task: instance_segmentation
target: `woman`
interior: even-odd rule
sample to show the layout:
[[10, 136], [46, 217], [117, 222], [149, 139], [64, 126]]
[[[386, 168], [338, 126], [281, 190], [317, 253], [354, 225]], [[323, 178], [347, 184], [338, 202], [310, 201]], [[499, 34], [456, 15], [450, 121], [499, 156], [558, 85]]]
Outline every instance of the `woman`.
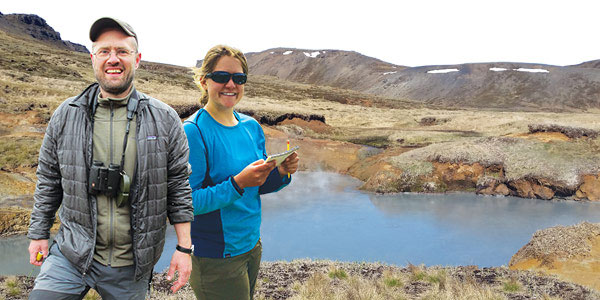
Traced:
[[190, 283], [198, 299], [252, 299], [261, 258], [262, 247], [260, 241], [261, 207], [260, 194], [275, 192], [287, 185], [291, 179], [288, 175], [297, 172], [298, 158], [296, 153], [289, 157], [277, 168], [274, 162], [265, 163], [266, 155], [264, 133], [260, 125], [252, 118], [234, 111], [234, 107], [242, 98], [248, 71], [246, 58], [241, 51], [227, 46], [219, 45], [208, 50], [200, 69], [195, 70], [195, 82], [202, 90], [201, 103], [207, 104], [183, 123], [188, 139], [192, 172], [189, 180], [193, 190], [194, 218], [191, 235], [193, 242], [192, 272]]

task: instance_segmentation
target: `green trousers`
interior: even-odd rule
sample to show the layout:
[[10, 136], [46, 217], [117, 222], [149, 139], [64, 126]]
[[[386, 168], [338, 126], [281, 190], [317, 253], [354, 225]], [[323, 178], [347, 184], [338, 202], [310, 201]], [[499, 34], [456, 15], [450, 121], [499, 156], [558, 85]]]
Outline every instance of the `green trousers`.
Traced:
[[234, 257], [226, 258], [208, 258], [192, 256], [192, 271], [189, 282], [193, 289], [197, 299], [202, 300], [224, 300], [228, 299], [243, 300], [248, 300], [253, 299], [254, 290], [259, 270], [262, 252], [262, 246], [260, 240], [255, 247], [249, 252]]

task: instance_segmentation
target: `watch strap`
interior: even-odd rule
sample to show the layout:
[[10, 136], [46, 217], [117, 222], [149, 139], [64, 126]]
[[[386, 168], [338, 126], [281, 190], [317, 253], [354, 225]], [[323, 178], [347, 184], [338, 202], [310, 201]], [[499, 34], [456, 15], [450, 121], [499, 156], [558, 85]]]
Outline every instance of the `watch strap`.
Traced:
[[192, 248], [185, 248], [179, 245], [176, 245], [176, 250], [184, 253], [192, 255], [193, 254], [194, 246], [193, 244], [191, 247]]

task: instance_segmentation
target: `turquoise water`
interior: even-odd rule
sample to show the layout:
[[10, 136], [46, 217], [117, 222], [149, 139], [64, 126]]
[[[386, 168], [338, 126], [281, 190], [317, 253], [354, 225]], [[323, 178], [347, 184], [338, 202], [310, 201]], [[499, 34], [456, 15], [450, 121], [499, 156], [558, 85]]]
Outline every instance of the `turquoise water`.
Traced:
[[[506, 197], [484, 196], [464, 193], [454, 194], [411, 194], [377, 195], [356, 190], [360, 182], [350, 177], [333, 173], [301, 172], [295, 176], [291, 185], [278, 193], [263, 196], [263, 222], [262, 226], [263, 260], [271, 261], [303, 258], [377, 262], [400, 265], [413, 264], [438, 265], [477, 265], [481, 267], [507, 265], [512, 255], [528, 242], [536, 230], [558, 225], [573, 225], [583, 221], [600, 222], [600, 203], [565, 201], [551, 201]], [[28, 263], [26, 237], [0, 240], [0, 274], [28, 274], [32, 268]], [[154, 270], [160, 271], [167, 268], [176, 243], [176, 238], [173, 229], [169, 226], [164, 254]]]

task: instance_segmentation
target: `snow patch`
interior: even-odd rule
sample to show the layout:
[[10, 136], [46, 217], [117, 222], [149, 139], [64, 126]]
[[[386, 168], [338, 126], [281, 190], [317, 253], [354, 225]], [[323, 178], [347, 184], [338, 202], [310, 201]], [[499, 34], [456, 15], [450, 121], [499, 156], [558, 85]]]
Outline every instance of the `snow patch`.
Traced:
[[315, 58], [321, 53], [318, 51], [316, 51], [311, 53], [303, 52], [307, 57]]
[[520, 68], [518, 69], [514, 69], [512, 70], [522, 72], [539, 73], [549, 73], [549, 71], [544, 69], [532, 69], [524, 68]]
[[459, 70], [455, 68], [451, 69], [447, 69], [431, 70], [426, 73], [433, 74], [447, 73], [454, 72], [458, 72]]
[[282, 54], [284, 55], [288, 55], [294, 52], [292, 51], [287, 51]]
[[397, 73], [397, 71], [393, 71], [391, 72], [386, 72], [382, 74], [384, 75], [388, 75]]
[[488, 70], [498, 72], [504, 71], [508, 70], [505, 68], [501, 68], [493, 67]]
[[270, 54], [274, 54], [276, 52], [271, 51], [273, 52], [270, 52]]

